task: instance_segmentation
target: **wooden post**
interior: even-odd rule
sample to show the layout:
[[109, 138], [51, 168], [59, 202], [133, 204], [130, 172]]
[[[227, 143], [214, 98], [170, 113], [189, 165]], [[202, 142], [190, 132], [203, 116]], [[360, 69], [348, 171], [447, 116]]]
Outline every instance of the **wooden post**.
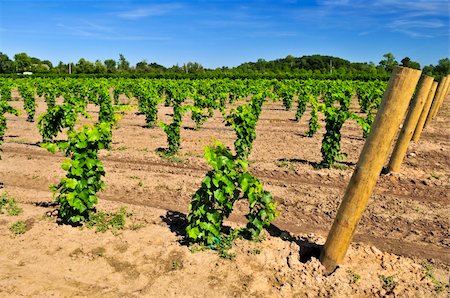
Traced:
[[390, 159], [387, 169], [388, 172], [395, 172], [399, 171], [402, 162], [406, 154], [408, 146], [410, 142], [418, 121], [422, 110], [424, 105], [426, 101], [434, 79], [428, 76], [422, 76], [420, 80], [415, 94], [412, 101], [407, 115], [399, 135], [395, 146]]
[[416, 142], [419, 140], [424, 127], [425, 122], [429, 113], [434, 96], [435, 96], [438, 85], [438, 83], [437, 82], [433, 82], [432, 86], [428, 95], [428, 97], [427, 101], [424, 106], [419, 119], [412, 138], [413, 141]]
[[433, 115], [432, 114], [432, 119], [436, 116], [440, 109], [443, 102], [447, 96], [450, 88], [450, 75], [449, 75], [445, 78], [447, 78], [446, 82], [446, 86], [444, 91], [442, 95], [437, 104], [437, 107]]
[[443, 77], [445, 78], [442, 78], [439, 84], [434, 98], [428, 115], [427, 116], [424, 127], [427, 127], [431, 121], [437, 109], [438, 103], [442, 95], [443, 97], [446, 88], [446, 84], [448, 79], [448, 77]]
[[328, 236], [320, 257], [321, 262], [326, 268], [328, 273], [333, 272], [339, 263], [343, 261], [359, 221], [366, 207], [391, 148], [395, 136], [402, 121], [422, 71], [401, 67], [396, 67], [392, 73], [388, 84], [388, 88], [384, 94], [382, 102], [380, 106], [373, 124], [371, 132], [363, 147], [360, 157], [346, 191]]

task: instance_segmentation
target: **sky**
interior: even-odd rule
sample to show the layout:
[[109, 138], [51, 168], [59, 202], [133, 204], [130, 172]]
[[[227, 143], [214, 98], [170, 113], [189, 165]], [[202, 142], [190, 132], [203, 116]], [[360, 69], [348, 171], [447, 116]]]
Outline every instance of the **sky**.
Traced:
[[211, 0], [207, 1], [155, 1], [115, 0], [103, 1], [81, 0], [0, 0], [0, 50], [11, 58], [17, 53], [23, 52], [43, 60], [49, 60], [56, 64], [60, 61], [76, 63], [81, 57], [90, 61], [110, 59], [118, 60], [120, 53], [133, 65], [140, 61], [155, 62], [168, 67], [189, 62], [197, 62], [208, 68], [227, 66], [232, 67], [242, 63], [260, 59], [271, 60], [292, 55], [297, 57], [315, 54], [335, 56], [355, 62], [373, 62], [377, 65], [385, 53], [392, 52], [398, 61], [407, 56], [423, 65], [437, 64], [439, 59], [450, 57], [450, 0], [342, 0], [228, 1]]

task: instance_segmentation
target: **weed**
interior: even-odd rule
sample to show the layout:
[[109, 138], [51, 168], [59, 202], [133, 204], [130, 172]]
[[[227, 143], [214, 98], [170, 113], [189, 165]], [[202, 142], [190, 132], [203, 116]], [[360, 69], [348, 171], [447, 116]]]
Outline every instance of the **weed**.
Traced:
[[113, 151], [124, 151], [128, 149], [128, 147], [124, 146], [120, 146], [118, 147], [113, 149]]
[[424, 269], [425, 276], [430, 279], [435, 286], [435, 291], [438, 292], [442, 292], [446, 287], [446, 285], [442, 282], [437, 279], [434, 275], [434, 270], [433, 265], [426, 261], [425, 260], [422, 264], [422, 265]]
[[296, 169], [294, 165], [290, 162], [285, 160], [281, 160], [281, 161], [276, 162], [277, 167], [282, 168], [283, 168], [287, 169], [291, 171], [295, 171]]
[[361, 280], [361, 276], [357, 273], [353, 272], [352, 270], [348, 270], [347, 272], [350, 276], [350, 283], [354, 284], [355, 283], [359, 282]]
[[395, 284], [394, 277], [392, 276], [388, 276], [380, 275], [379, 277], [382, 283], [382, 287], [387, 290], [391, 290], [395, 287], [396, 283]]
[[5, 191], [0, 197], [0, 214], [4, 213], [3, 212], [3, 208], [5, 208], [9, 216], [16, 216], [22, 213], [23, 209], [18, 206], [14, 198], [8, 196], [8, 195]]
[[109, 212], [105, 212], [99, 211], [95, 213], [93, 212], [89, 213], [89, 218], [85, 223], [86, 227], [90, 228], [90, 229], [95, 227], [96, 232], [105, 232], [110, 229], [113, 233], [117, 233], [118, 230], [122, 230], [125, 225], [126, 211], [126, 207], [121, 207], [119, 211], [111, 213]]
[[25, 222], [21, 221], [17, 221], [9, 227], [10, 231], [15, 235], [25, 234], [24, 233], [26, 232], [26, 228], [27, 226]]
[[105, 255], [106, 249], [103, 247], [96, 247], [98, 248], [94, 248], [91, 252], [93, 256], [94, 255], [96, 257], [103, 257]]
[[183, 268], [183, 262], [180, 260], [176, 259], [172, 261], [172, 264], [171, 269], [174, 270], [178, 270]]
[[134, 222], [130, 224], [129, 229], [133, 231], [139, 230], [140, 229], [144, 227], [145, 227], [145, 223], [139, 222]]
[[222, 258], [230, 260], [234, 260], [236, 254], [232, 253], [229, 251], [232, 247], [234, 242], [236, 239], [241, 237], [241, 232], [243, 232], [239, 229], [234, 229], [236, 230], [231, 230], [229, 235], [224, 234], [220, 235], [217, 239], [215, 244], [209, 246], [213, 249], [216, 250], [219, 257]]
[[158, 148], [156, 151], [156, 152], [159, 156], [167, 161], [174, 163], [183, 163], [183, 160], [180, 158], [174, 155], [174, 153], [170, 153], [166, 148]]
[[262, 250], [263, 249], [256, 247], [258, 248], [254, 248], [248, 252], [250, 252], [250, 254], [257, 255], [261, 254]]

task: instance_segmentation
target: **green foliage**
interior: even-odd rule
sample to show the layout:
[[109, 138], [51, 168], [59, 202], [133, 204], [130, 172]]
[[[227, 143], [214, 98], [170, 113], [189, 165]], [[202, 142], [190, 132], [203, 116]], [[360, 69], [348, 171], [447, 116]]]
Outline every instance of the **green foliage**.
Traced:
[[62, 105], [56, 105], [48, 109], [47, 113], [41, 114], [38, 120], [38, 126], [39, 132], [43, 138], [43, 142], [52, 142], [55, 137], [65, 128], [69, 128], [69, 131], [72, 131], [74, 126], [76, 123], [78, 118], [78, 114], [82, 114], [86, 117], [88, 116], [85, 112], [84, 106], [75, 103], [67, 102]]
[[27, 226], [25, 222], [21, 221], [17, 221], [9, 227], [10, 231], [15, 235], [20, 235], [25, 233], [27, 228]]
[[274, 88], [275, 93], [281, 98], [284, 106], [287, 111], [291, 109], [295, 94], [295, 90], [293, 84], [292, 84], [288, 82], [289, 81], [285, 82], [282, 81], [277, 83]]
[[3, 208], [5, 208], [9, 216], [16, 216], [22, 213], [23, 209], [18, 206], [14, 198], [8, 196], [8, 195], [5, 191], [0, 197], [0, 214], [3, 214]]
[[[0, 146], [3, 144], [4, 140], [4, 135], [7, 128], [7, 123], [5, 114], [7, 113], [18, 116], [19, 114], [18, 110], [9, 105], [7, 99], [2, 96], [1, 98], [0, 96]], [[1, 149], [0, 147], [0, 151], [1, 153]], [[1, 155], [0, 158], [1, 160]]]
[[322, 110], [324, 110], [326, 126], [326, 132], [322, 140], [321, 152], [322, 154], [322, 160], [320, 164], [320, 167], [328, 168], [334, 165], [335, 161], [340, 157], [340, 151], [341, 133], [340, 131], [344, 123], [349, 117], [350, 113], [347, 111], [336, 111], [334, 108], [326, 107]]
[[114, 233], [124, 228], [127, 215], [125, 207], [121, 207], [119, 211], [110, 213], [111, 212], [104, 212], [100, 211], [94, 212], [89, 212], [88, 218], [85, 222], [86, 227], [91, 228], [89, 229], [95, 228], [97, 232], [105, 232], [108, 230], [112, 230]]
[[169, 156], [173, 155], [177, 153], [180, 147], [181, 139], [181, 134], [180, 136], [181, 131], [182, 117], [185, 112], [192, 110], [193, 106], [182, 106], [176, 105], [173, 109], [173, 118], [172, 123], [168, 124], [160, 122], [160, 125], [163, 129], [167, 136], [168, 148], [163, 150], [162, 153]]
[[249, 202], [250, 213], [247, 216], [248, 222], [247, 227], [242, 231], [242, 235], [250, 238], [258, 236], [263, 228], [268, 226], [276, 215], [275, 204], [269, 192], [263, 190], [262, 183], [247, 171], [247, 162], [232, 154], [230, 150], [220, 143], [218, 143], [213, 147], [207, 147], [205, 150], [205, 158], [209, 164], [213, 169], [208, 172], [202, 182], [201, 186], [194, 195], [189, 206], [190, 211], [188, 217], [187, 237], [189, 241], [205, 245], [211, 245], [214, 249], [220, 242], [223, 225], [223, 220], [231, 214], [233, 208], [233, 204], [238, 200], [243, 199]]
[[351, 112], [349, 111], [350, 101], [353, 94], [353, 87], [349, 84], [344, 84], [333, 82], [326, 91], [324, 97], [324, 104], [320, 106], [320, 110], [325, 114], [326, 132], [323, 136], [321, 150], [322, 156], [322, 160], [319, 167], [323, 167], [328, 168], [334, 165], [335, 161], [341, 157], [340, 151], [341, 131], [342, 127], [346, 120], [350, 118]]
[[36, 110], [35, 95], [36, 91], [34, 87], [30, 84], [24, 82], [18, 86], [18, 89], [24, 101], [24, 108], [28, 116], [27, 119], [28, 122], [34, 122], [34, 118]]
[[213, 116], [213, 105], [207, 100], [201, 96], [197, 94], [194, 97], [194, 105], [195, 109], [192, 109], [192, 113], [191, 118], [195, 123], [195, 130], [199, 129], [201, 125], [205, 122], [211, 117]]
[[360, 111], [366, 115], [366, 119], [358, 118], [360, 119], [354, 118], [357, 122], [363, 129], [363, 137], [367, 138], [370, 132], [370, 128], [374, 120], [376, 111], [381, 103], [384, 93], [386, 87], [386, 83], [382, 81], [376, 80], [377, 81], [362, 82], [358, 82], [356, 88], [356, 92], [358, 97], [358, 101], [360, 106]]
[[77, 224], [87, 219], [90, 211], [97, 202], [96, 192], [104, 189], [104, 183], [101, 178], [105, 173], [102, 162], [98, 158], [98, 150], [108, 148], [111, 138], [111, 127], [109, 123], [101, 123], [94, 126], [88, 125], [83, 126], [79, 131], [73, 131], [68, 133], [68, 141], [56, 144], [48, 143], [41, 144], [43, 147], [53, 153], [58, 149], [65, 152], [66, 156], [71, 156], [63, 163], [62, 167], [67, 173], [58, 185], [52, 187], [53, 191], [58, 193], [56, 200], [60, 204], [59, 215], [63, 221], [72, 224]]
[[315, 136], [314, 135], [320, 127], [320, 125], [318, 121], [318, 114], [319, 104], [315, 98], [311, 98], [312, 100], [310, 101], [311, 105], [311, 113], [309, 123], [309, 128], [306, 134], [309, 137]]
[[435, 287], [435, 291], [439, 293], [440, 292], [441, 292], [447, 287], [449, 287], [442, 282], [437, 279], [434, 274], [434, 270], [433, 265], [426, 261], [422, 263], [422, 264], [424, 271], [425, 276], [431, 280]]
[[259, 116], [261, 112], [261, 108], [264, 98], [262, 95], [255, 95], [250, 104], [246, 105], [242, 105], [235, 109], [230, 112], [225, 118], [227, 125], [231, 125], [236, 133], [237, 137], [234, 143], [236, 154], [239, 158], [246, 160], [251, 152], [253, 142], [256, 138], [256, 126]]

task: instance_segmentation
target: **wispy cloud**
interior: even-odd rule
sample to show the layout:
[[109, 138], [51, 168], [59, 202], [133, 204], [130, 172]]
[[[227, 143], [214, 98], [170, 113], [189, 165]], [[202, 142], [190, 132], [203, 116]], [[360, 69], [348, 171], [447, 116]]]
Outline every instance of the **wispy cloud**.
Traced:
[[120, 31], [114, 28], [87, 21], [83, 21], [74, 25], [67, 25], [62, 23], [58, 23], [57, 26], [62, 29], [67, 33], [73, 36], [84, 38], [90, 38], [98, 40], [122, 40], [126, 41], [153, 40], [161, 41], [170, 39], [169, 37], [128, 34]]
[[302, 19], [311, 20], [316, 23], [322, 28], [328, 29], [333, 28], [338, 28], [346, 30], [360, 30], [359, 36], [369, 35], [374, 32], [385, 30], [403, 33], [411, 37], [426, 38], [448, 35], [449, 27], [449, 18], [448, 14], [449, 6], [448, 0], [374, 0], [370, 1], [360, 0], [318, 0], [316, 5], [308, 7], [304, 9], [300, 8], [297, 12], [298, 19]]
[[129, 10], [123, 11], [116, 15], [121, 18], [134, 20], [148, 17], [153, 16], [158, 16], [167, 14], [173, 11], [181, 9], [183, 5], [176, 3], [171, 3], [167, 4], [158, 4], [149, 6], [141, 7]]

